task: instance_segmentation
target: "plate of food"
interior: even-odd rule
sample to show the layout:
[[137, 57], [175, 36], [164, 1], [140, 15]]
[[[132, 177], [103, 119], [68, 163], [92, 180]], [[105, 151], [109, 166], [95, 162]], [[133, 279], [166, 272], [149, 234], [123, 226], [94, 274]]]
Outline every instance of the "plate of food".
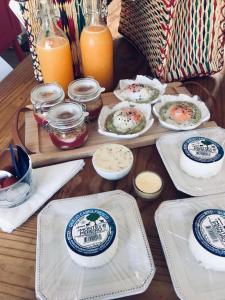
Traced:
[[166, 84], [162, 84], [158, 79], [151, 79], [145, 76], [139, 75], [138, 74], [135, 80], [125, 79], [127, 80], [120, 80], [119, 84], [119, 88], [114, 91], [115, 96], [121, 101], [125, 101], [142, 104], [152, 104], [156, 103], [159, 99], [159, 97], [163, 95], [165, 91], [167, 85]]
[[128, 139], [135, 138], [143, 134], [148, 130], [149, 130], [152, 125], [154, 121], [151, 112], [151, 106], [147, 104], [136, 104], [125, 101], [115, 105], [112, 109], [108, 106], [104, 106], [101, 111], [99, 116], [98, 123], [98, 133], [111, 137], [119, 138], [124, 139]]
[[165, 95], [160, 97], [160, 102], [156, 103], [153, 108], [153, 111], [162, 126], [174, 130], [190, 130], [198, 127], [204, 122], [208, 121], [210, 117], [210, 113], [207, 107], [203, 101], [198, 100], [198, 96], [192, 96], [194, 97], [182, 94], [177, 95]]

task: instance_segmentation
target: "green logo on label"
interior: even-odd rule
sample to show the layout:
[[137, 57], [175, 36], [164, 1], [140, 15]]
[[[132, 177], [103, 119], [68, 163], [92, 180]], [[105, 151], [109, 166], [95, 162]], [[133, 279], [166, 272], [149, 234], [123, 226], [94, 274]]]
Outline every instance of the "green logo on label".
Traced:
[[86, 218], [87, 220], [95, 223], [96, 225], [96, 221], [99, 219], [100, 215], [97, 213], [93, 213], [89, 214]]

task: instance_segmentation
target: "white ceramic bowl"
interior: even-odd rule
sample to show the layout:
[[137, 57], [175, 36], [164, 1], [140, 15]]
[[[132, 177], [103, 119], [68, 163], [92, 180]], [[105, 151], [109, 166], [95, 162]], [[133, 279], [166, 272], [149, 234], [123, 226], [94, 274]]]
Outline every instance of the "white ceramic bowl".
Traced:
[[[132, 167], [133, 163], [133, 156], [132, 151], [128, 148], [122, 145], [116, 144], [106, 144], [102, 146], [93, 154], [92, 161], [92, 163], [95, 170], [100, 176], [108, 180], [118, 180], [126, 176], [130, 171]], [[113, 154], [106, 156], [102, 156], [105, 161], [105, 168], [102, 164], [99, 164], [98, 160], [102, 153], [108, 154], [107, 153], [107, 146], [109, 150], [111, 146], [113, 150]], [[118, 163], [118, 159], [120, 160], [121, 158], [121, 166], [119, 169], [114, 165]], [[122, 149], [122, 154], [118, 150]], [[123, 155], [124, 154], [126, 159], [123, 159]]]

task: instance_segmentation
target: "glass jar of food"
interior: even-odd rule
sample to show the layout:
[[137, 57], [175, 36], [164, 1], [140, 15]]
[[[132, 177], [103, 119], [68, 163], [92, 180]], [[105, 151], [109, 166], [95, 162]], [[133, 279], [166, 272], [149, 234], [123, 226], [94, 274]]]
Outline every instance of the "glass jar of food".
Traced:
[[38, 85], [32, 89], [31, 94], [31, 102], [33, 106], [33, 109], [34, 117], [36, 121], [39, 125], [44, 126], [48, 123], [47, 120], [47, 114], [49, 109], [54, 106], [62, 102], [63, 102], [64, 98], [65, 98], [65, 94], [62, 88], [59, 84], [55, 83], [48, 83], [46, 84], [42, 84]]
[[83, 111], [82, 106], [76, 103], [63, 103], [53, 107], [49, 110], [47, 118], [48, 122], [48, 127], [49, 135], [52, 141], [55, 146], [61, 149], [71, 149], [82, 146], [86, 141], [88, 137], [88, 130], [85, 122], [85, 118], [87, 115], [87, 113]]
[[97, 119], [101, 110], [103, 103], [102, 104], [101, 94], [105, 89], [100, 87], [99, 83], [95, 80], [91, 78], [84, 78], [82, 79], [76, 80], [70, 83], [68, 89], [68, 95], [71, 100], [78, 103], [83, 105], [88, 113], [89, 113], [89, 115], [88, 119], [92, 121]]

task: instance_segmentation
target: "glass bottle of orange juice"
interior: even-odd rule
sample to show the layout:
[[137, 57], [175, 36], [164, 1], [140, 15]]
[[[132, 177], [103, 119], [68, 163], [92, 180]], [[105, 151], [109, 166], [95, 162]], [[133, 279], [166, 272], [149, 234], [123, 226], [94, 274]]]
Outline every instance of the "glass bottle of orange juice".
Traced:
[[40, 0], [40, 6], [41, 30], [38, 36], [36, 46], [36, 50], [40, 64], [41, 70], [43, 77], [45, 83], [57, 82], [62, 86], [65, 92], [67, 92], [68, 85], [74, 78], [71, 52], [70, 45], [69, 41], [65, 34], [56, 23], [56, 19], [52, 12], [50, 5], [47, 0]]
[[90, 76], [94, 77], [99, 83], [103, 87], [107, 90], [111, 90], [113, 83], [113, 41], [111, 33], [109, 29], [106, 25], [102, 23], [101, 18], [101, 0], [83, 0], [84, 9], [84, 13], [86, 18], [86, 24], [82, 31], [80, 39], [80, 44], [82, 60], [83, 72], [85, 77]]

